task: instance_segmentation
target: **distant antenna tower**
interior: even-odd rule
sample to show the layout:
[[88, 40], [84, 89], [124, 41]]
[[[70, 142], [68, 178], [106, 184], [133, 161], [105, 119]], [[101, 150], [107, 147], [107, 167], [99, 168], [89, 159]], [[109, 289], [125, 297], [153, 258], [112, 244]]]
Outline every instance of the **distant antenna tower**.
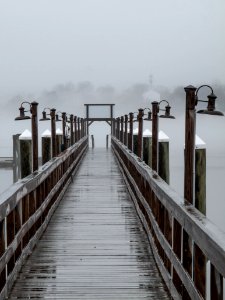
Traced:
[[149, 84], [152, 89], [153, 83], [153, 75], [150, 75], [149, 78]]

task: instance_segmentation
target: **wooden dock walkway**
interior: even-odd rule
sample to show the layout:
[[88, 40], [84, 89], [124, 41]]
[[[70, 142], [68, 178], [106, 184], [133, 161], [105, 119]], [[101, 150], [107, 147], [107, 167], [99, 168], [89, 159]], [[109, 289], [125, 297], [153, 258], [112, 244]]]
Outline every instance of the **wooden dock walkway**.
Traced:
[[54, 214], [46, 231], [20, 272], [8, 299], [102, 299], [106, 300], [111, 299], [170, 299], [167, 289], [158, 271], [145, 233], [137, 216], [135, 209], [126, 189], [123, 179], [111, 150], [101, 149], [89, 149], [87, 154], [78, 172]]

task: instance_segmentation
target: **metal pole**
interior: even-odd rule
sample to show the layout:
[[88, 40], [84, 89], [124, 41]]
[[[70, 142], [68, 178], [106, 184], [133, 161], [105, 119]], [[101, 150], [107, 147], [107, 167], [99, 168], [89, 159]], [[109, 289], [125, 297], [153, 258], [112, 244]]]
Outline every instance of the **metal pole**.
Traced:
[[143, 146], [143, 121], [144, 111], [143, 109], [139, 109], [138, 118], [138, 152], [137, 154], [142, 160], [143, 156], [143, 150], [142, 152]]
[[32, 116], [31, 120], [32, 126], [32, 147], [33, 167], [33, 172], [37, 170], [38, 170], [38, 120], [37, 109], [38, 103], [34, 101], [34, 102], [31, 103], [31, 112]]
[[184, 198], [193, 205], [194, 176], [193, 178], [194, 170], [195, 145], [196, 116], [195, 107], [196, 103], [195, 98], [195, 94], [196, 88], [192, 86], [188, 86], [184, 88], [184, 89], [186, 93], [186, 105], [185, 128], [185, 163], [184, 168], [185, 166], [184, 175]]
[[50, 142], [52, 142], [51, 147], [52, 145], [52, 157], [56, 157], [57, 156], [56, 141], [56, 128], [55, 117], [56, 109], [51, 109], [50, 113], [51, 119], [51, 137], [52, 141]]
[[128, 147], [132, 152], [133, 150], [133, 113], [129, 113], [130, 126], [129, 131]]
[[152, 169], [157, 172], [158, 170], [158, 114], [159, 108], [158, 103], [159, 102], [155, 101], [153, 102], [152, 103]]

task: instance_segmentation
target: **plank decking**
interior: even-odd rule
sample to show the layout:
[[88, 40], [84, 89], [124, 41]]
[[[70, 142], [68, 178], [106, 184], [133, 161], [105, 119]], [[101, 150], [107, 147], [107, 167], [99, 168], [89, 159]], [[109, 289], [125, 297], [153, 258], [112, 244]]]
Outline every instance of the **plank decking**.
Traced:
[[23, 267], [14, 285], [9, 299], [90, 299], [107, 300], [116, 299], [120, 300], [127, 299], [171, 299], [156, 266], [146, 235], [137, 216], [136, 212], [127, 192], [123, 179], [111, 150], [101, 149], [90, 149], [84, 159], [78, 172], [63, 199], [54, 214], [45, 233], [44, 233], [37, 246]]

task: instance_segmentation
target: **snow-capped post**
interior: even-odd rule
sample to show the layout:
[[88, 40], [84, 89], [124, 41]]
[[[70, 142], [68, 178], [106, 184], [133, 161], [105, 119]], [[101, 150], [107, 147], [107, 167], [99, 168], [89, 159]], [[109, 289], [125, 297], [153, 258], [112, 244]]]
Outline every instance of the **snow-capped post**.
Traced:
[[46, 130], [42, 133], [42, 165], [43, 165], [51, 159], [51, 133], [48, 129]]
[[19, 137], [20, 145], [20, 156], [21, 174], [21, 178], [23, 178], [31, 174], [32, 172], [32, 138], [31, 133], [30, 131], [26, 129]]
[[59, 127], [56, 131], [56, 155], [57, 155], [61, 153], [61, 146], [63, 142], [62, 139], [63, 141], [63, 133], [61, 129]]
[[195, 207], [205, 215], [206, 215], [206, 145], [204, 141], [202, 141], [196, 134], [195, 141]]
[[143, 161], [148, 165], [151, 167], [152, 163], [152, 132], [147, 129], [143, 131]]
[[159, 153], [158, 172], [159, 176], [167, 183], [169, 184], [170, 179], [169, 162], [169, 138], [163, 131], [159, 131], [158, 140], [158, 149]]
[[137, 155], [138, 153], [138, 128], [137, 128], [133, 130], [133, 153]]

